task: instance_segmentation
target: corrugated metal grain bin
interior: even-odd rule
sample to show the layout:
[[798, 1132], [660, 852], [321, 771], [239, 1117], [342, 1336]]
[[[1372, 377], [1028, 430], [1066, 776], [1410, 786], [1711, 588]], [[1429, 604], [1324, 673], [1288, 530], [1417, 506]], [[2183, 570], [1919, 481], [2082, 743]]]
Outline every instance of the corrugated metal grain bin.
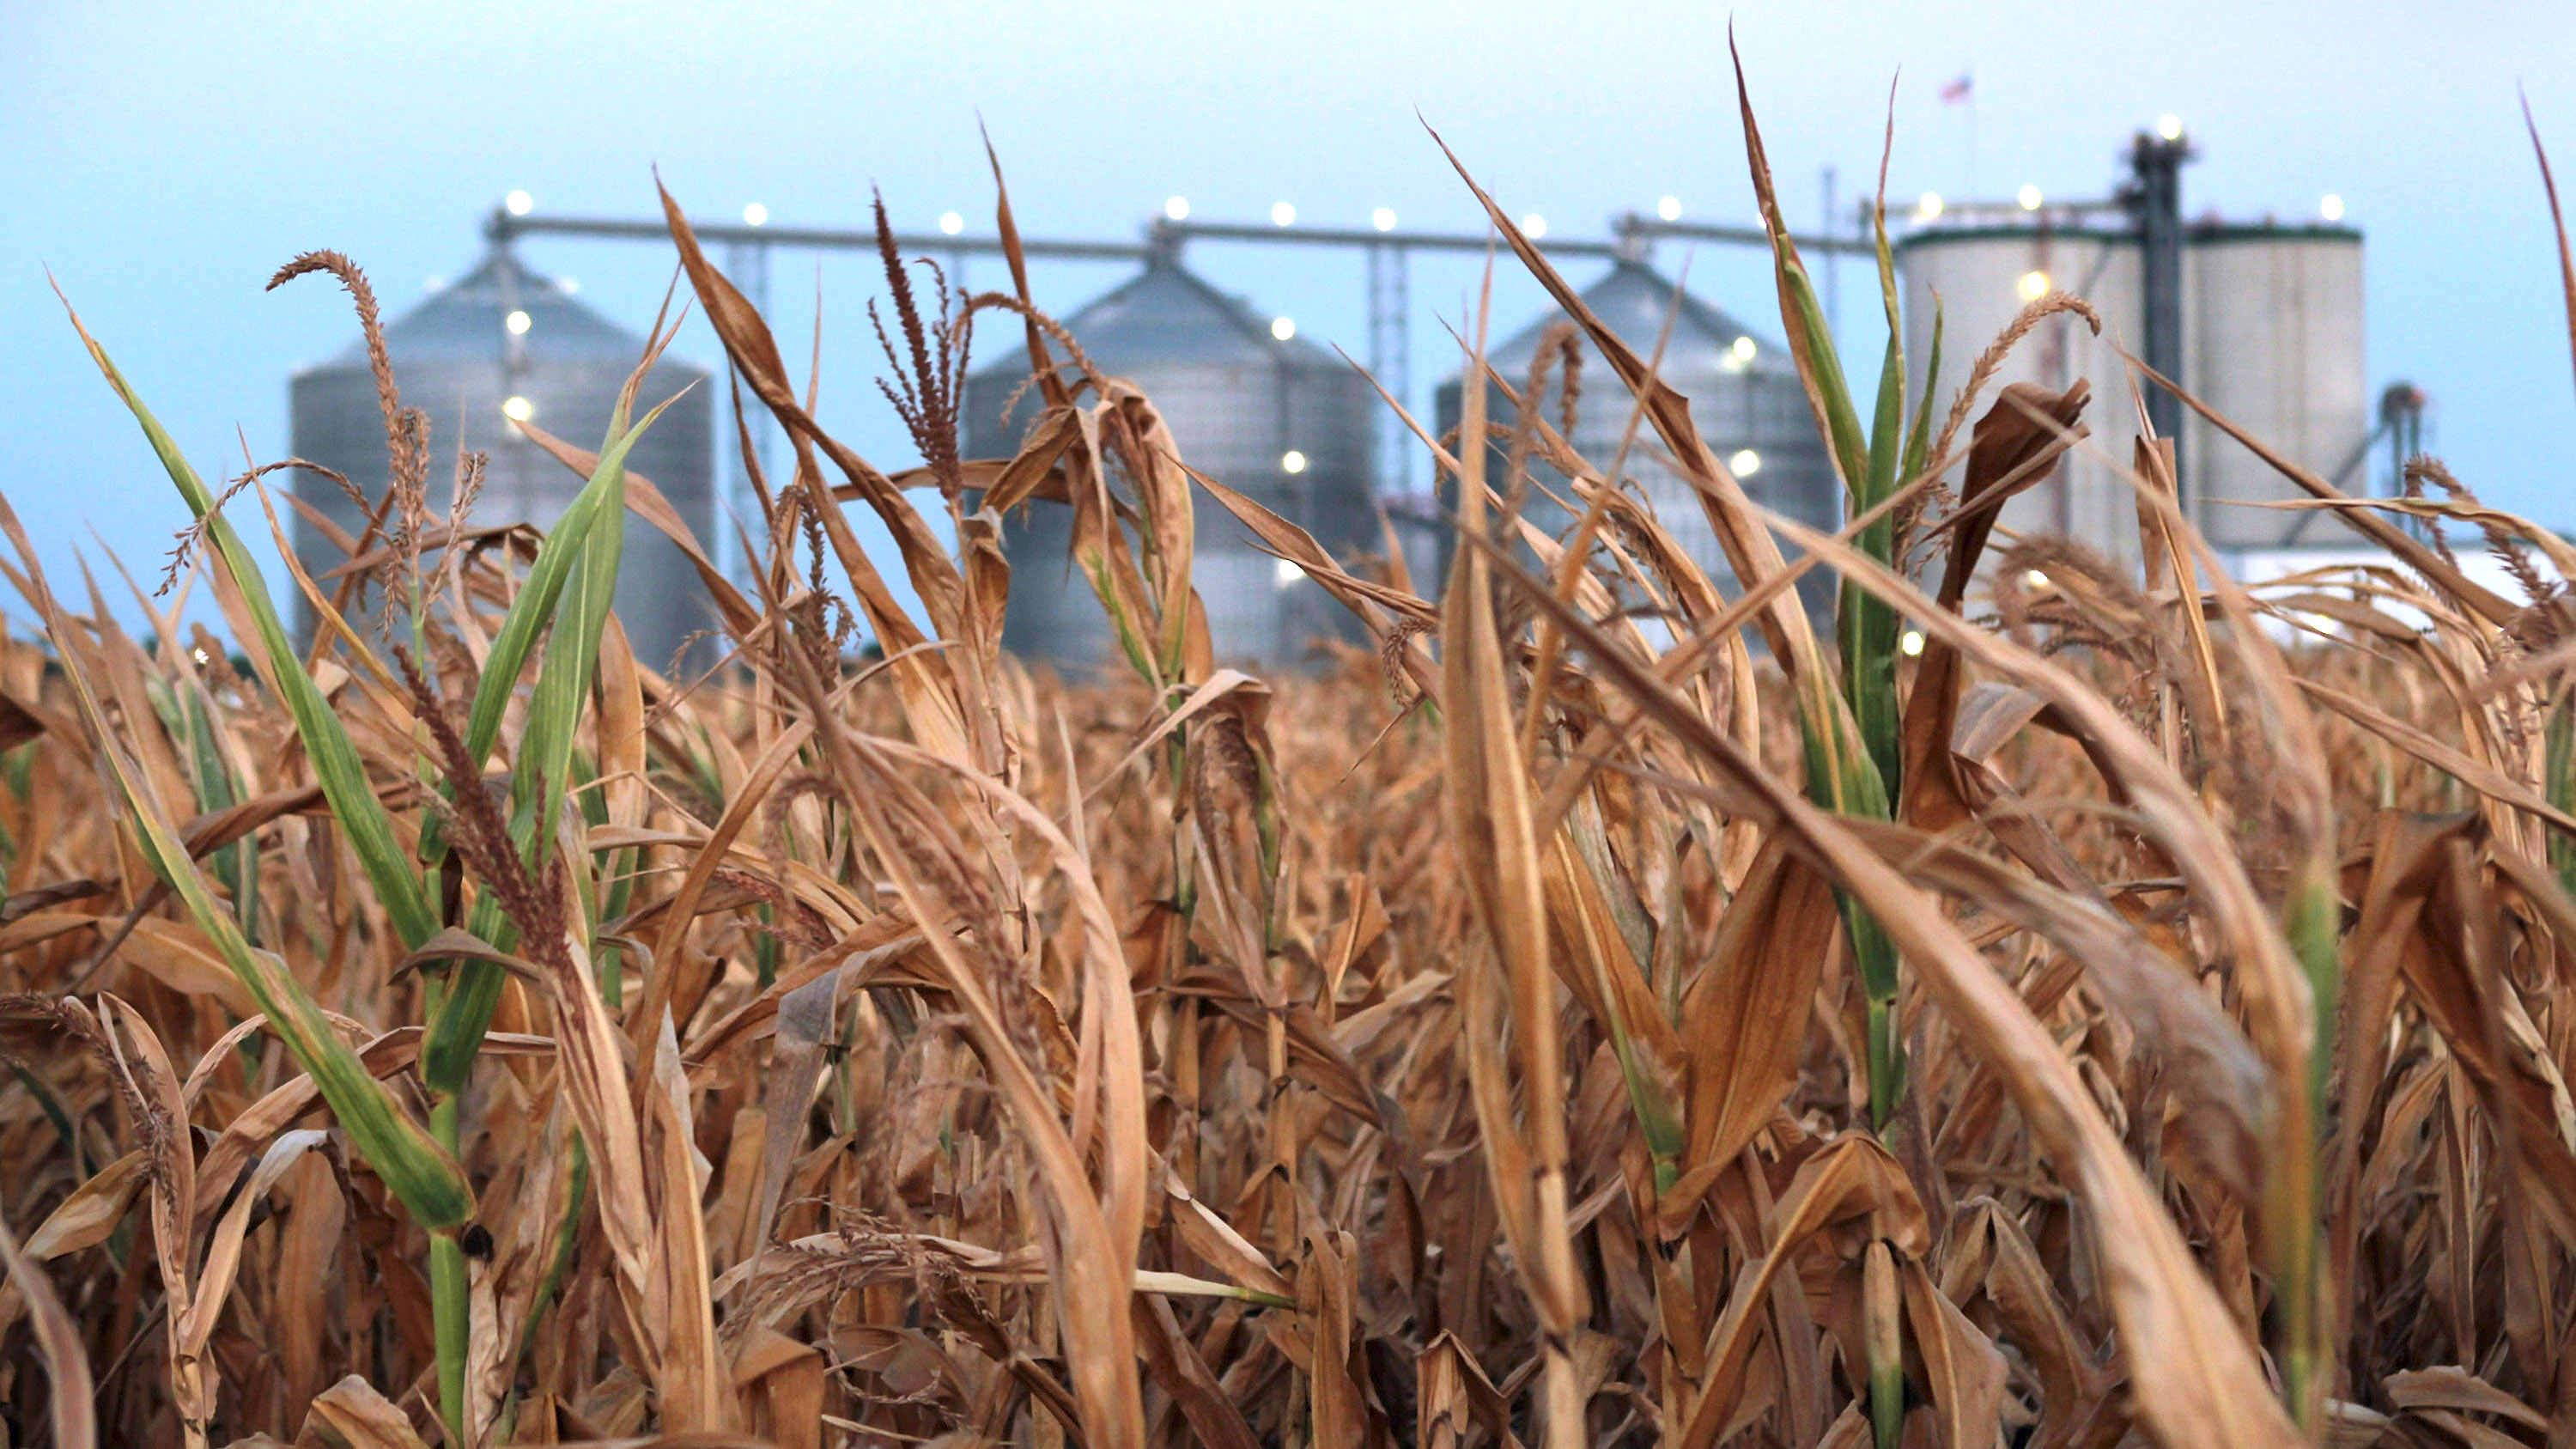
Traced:
[[[1817, 527], [1834, 528], [1841, 517], [1842, 491], [1816, 427], [1792, 358], [1784, 345], [1697, 297], [1678, 292], [1674, 282], [1640, 262], [1623, 260], [1581, 294], [1584, 304], [1641, 358], [1653, 358], [1669, 315], [1673, 328], [1663, 347], [1657, 375], [1685, 397], [1704, 441], [1755, 501]], [[1641, 422], [1624, 466], [1659, 520], [1721, 589], [1734, 592], [1733, 574], [1693, 487], [1658, 459], [1663, 445]], [[1617, 456], [1633, 409], [1632, 396], [1586, 343], [1572, 445], [1592, 465], [1606, 470]], [[1553, 311], [1488, 350], [1490, 365], [1518, 387], [1549, 328], [1565, 318]], [[1461, 382], [1453, 375], [1437, 391], [1437, 418], [1444, 437], [1462, 417]], [[1542, 501], [1527, 516], [1552, 533], [1561, 533], [1575, 521]], [[1812, 611], [1828, 605], [1831, 582], [1820, 575], [1800, 590]], [[1559, 423], [1562, 370], [1553, 374], [1542, 415]], [[1489, 397], [1489, 417], [1506, 426], [1513, 414], [1497, 390]], [[1533, 472], [1552, 485], [1562, 480], [1542, 465]]]
[[[1169, 259], [1157, 259], [1131, 280], [1066, 319], [1066, 325], [1100, 372], [1135, 383], [1159, 409], [1185, 462], [1302, 525], [1337, 556], [1378, 547], [1371, 437], [1372, 392], [1346, 362], [1307, 341], [1274, 337], [1272, 322]], [[1195, 577], [1216, 653], [1223, 660], [1277, 667], [1304, 659], [1317, 636], [1354, 637], [1347, 613], [1317, 587], [1251, 546], [1248, 530], [1202, 493], [1195, 497]], [[1087, 581], [1068, 563], [1072, 513], [1062, 505], [1037, 501], [1006, 522], [1006, 546], [1013, 572], [1004, 644], [1015, 653], [1072, 671], [1099, 667], [1112, 657], [1111, 629]], [[1034, 389], [1024, 389], [1026, 355], [1012, 346], [1009, 358], [974, 373], [967, 387], [966, 446], [971, 457], [1010, 457], [1042, 406]]]
[[[496, 248], [467, 276], [435, 293], [386, 327], [386, 342], [406, 404], [427, 410], [432, 424], [431, 503], [445, 512], [458, 448], [489, 452], [487, 479], [468, 522], [553, 524], [584, 481], [511, 428], [503, 408], [523, 402], [534, 425], [585, 448], [599, 447], [624, 381], [641, 357], [645, 341], [573, 299], [562, 286], [519, 265], [507, 248]], [[299, 370], [290, 383], [294, 453], [340, 471], [372, 500], [382, 499], [390, 477], [384, 426], [362, 339], [321, 365]], [[687, 386], [692, 389], [658, 419], [628, 455], [628, 468], [650, 479], [708, 547], [715, 513], [711, 444], [714, 395], [704, 370], [664, 357], [639, 392], [638, 413]], [[636, 651], [649, 668], [664, 668], [689, 635], [712, 626], [713, 611], [694, 569], [660, 532], [629, 515], [615, 609]], [[353, 537], [365, 526], [356, 504], [326, 479], [298, 473], [295, 493]], [[296, 520], [297, 551], [317, 573], [344, 558], [309, 520]]]

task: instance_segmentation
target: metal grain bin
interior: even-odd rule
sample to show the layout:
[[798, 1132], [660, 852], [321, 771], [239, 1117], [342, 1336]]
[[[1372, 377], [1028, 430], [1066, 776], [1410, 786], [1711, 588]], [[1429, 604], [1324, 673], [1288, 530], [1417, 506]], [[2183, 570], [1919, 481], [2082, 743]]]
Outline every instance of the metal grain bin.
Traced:
[[[1160, 411], [1185, 462], [1303, 526], [1338, 557], [1379, 547], [1370, 429], [1375, 395], [1346, 362], [1307, 341], [1274, 338], [1271, 319], [1219, 291], [1170, 258], [1157, 258], [1130, 280], [1065, 321], [1099, 371], [1135, 383]], [[1304, 660], [1317, 637], [1354, 637], [1354, 623], [1322, 590], [1251, 546], [1248, 530], [1201, 492], [1195, 499], [1195, 580], [1220, 660], [1275, 667]], [[1071, 511], [1062, 505], [1035, 501], [1006, 521], [1006, 546], [1013, 570], [1004, 644], [1014, 652], [1074, 672], [1110, 661], [1114, 647], [1106, 617], [1088, 582], [1070, 565]], [[1010, 457], [1043, 406], [1033, 389], [1023, 389], [1027, 355], [1016, 345], [992, 343], [1009, 355], [968, 379], [965, 440], [970, 457]]]
[[[386, 327], [386, 342], [406, 404], [427, 410], [432, 426], [431, 503], [445, 512], [458, 449], [489, 452], [486, 481], [469, 523], [551, 526], [582, 487], [582, 480], [511, 428], [502, 410], [513, 399], [524, 400], [534, 425], [587, 449], [600, 446], [624, 381], [642, 355], [645, 341], [574, 300], [563, 287], [521, 266], [506, 248], [494, 248], [470, 274], [423, 301]], [[373, 501], [382, 499], [390, 477], [384, 427], [363, 340], [320, 365], [297, 371], [290, 384], [294, 453], [342, 472]], [[688, 386], [691, 390], [657, 420], [629, 454], [627, 467], [653, 481], [705, 545], [713, 545], [712, 398], [705, 371], [665, 356], [639, 392], [638, 413]], [[615, 609], [641, 662], [664, 669], [687, 637], [712, 625], [712, 609], [700, 580], [678, 549], [655, 529], [629, 515]], [[298, 473], [295, 493], [354, 538], [365, 524], [356, 504], [326, 479]], [[296, 519], [297, 552], [318, 574], [344, 557], [308, 519]]]
[[[1704, 441], [1756, 502], [1822, 529], [1839, 526], [1842, 489], [1814, 423], [1795, 365], [1785, 346], [1677, 286], [1641, 261], [1623, 260], [1580, 294], [1585, 305], [1641, 358], [1652, 359], [1669, 317], [1673, 325], [1657, 368], [1659, 378], [1684, 396]], [[1664, 448], [1651, 427], [1641, 422], [1624, 467], [1660, 522], [1723, 591], [1735, 592], [1734, 575], [1693, 487], [1659, 460]], [[1633, 408], [1633, 397], [1588, 343], [1584, 346], [1573, 447], [1585, 460], [1606, 471], [1617, 457]], [[1566, 319], [1553, 311], [1489, 350], [1490, 365], [1519, 388], [1548, 329]], [[1463, 416], [1460, 381], [1453, 376], [1437, 390], [1437, 418], [1445, 437]], [[1540, 500], [1526, 515], [1552, 533], [1563, 533], [1575, 520]], [[1811, 612], [1830, 606], [1830, 581], [1819, 575], [1800, 587]], [[1559, 424], [1562, 377], [1553, 371], [1542, 415]], [[1489, 397], [1489, 418], [1508, 427], [1512, 410], [1498, 390]], [[1562, 480], [1543, 465], [1533, 473], [1553, 487]]]

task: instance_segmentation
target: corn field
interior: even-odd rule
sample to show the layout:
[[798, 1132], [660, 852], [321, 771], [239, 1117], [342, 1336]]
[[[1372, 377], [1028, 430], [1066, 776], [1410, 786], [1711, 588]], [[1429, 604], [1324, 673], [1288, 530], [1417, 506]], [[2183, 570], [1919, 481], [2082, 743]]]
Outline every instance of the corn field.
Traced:
[[[1462, 427], [1431, 437], [1457, 534], [1447, 579], [1326, 553], [1298, 527], [1187, 463], [1153, 405], [1032, 304], [996, 164], [1014, 291], [966, 296], [886, 242], [888, 388], [923, 462], [889, 475], [821, 429], [777, 339], [661, 196], [684, 271], [650, 351], [694, 308], [794, 447], [737, 560], [712, 558], [624, 454], [656, 415], [633, 385], [599, 449], [524, 430], [587, 484], [550, 531], [475, 522], [479, 458], [439, 468], [430, 416], [404, 403], [363, 273], [323, 251], [279, 271], [343, 284], [374, 347], [390, 464], [363, 536], [263, 575], [245, 537], [286, 531], [272, 465], [207, 483], [86, 329], [78, 332], [185, 504], [166, 579], [52, 577], [3, 503], [21, 628], [0, 650], [0, 1435], [9, 1446], [736, 1444], [1420, 1449], [1769, 1446], [2576, 1446], [2576, 602], [2576, 549], [2417, 458], [2402, 497], [2354, 500], [2202, 409], [2385, 557], [2244, 589], [2184, 521], [2168, 443], [2129, 456], [2144, 565], [1995, 525], [2121, 398], [1988, 384], [2025, 332], [2100, 322], [2055, 293], [1916, 398], [1893, 342], [1867, 399], [1850, 382], [1777, 206], [1749, 99], [1743, 117], [1791, 349], [1849, 497], [1836, 535], [1764, 512], [1701, 441], [1684, 400], [1602, 325], [1460, 164], [1498, 239], [1573, 319], [1527, 374], [1465, 389]], [[1264, 679], [1224, 667], [1191, 578], [1197, 520], [1214, 515], [1296, 565], [1354, 616], [1323, 670]], [[1076, 563], [1116, 628], [1112, 672], [1070, 684], [1001, 653], [1011, 559], [1000, 522], [1014, 508], [1071, 508]], [[636, 658], [611, 607], [626, 514], [661, 527], [695, 563], [721, 625], [703, 674]], [[961, 383], [975, 326], [1025, 352], [1044, 414], [1011, 459], [960, 456]], [[1581, 458], [1535, 405], [1578, 337], [1615, 373], [1583, 399], [1629, 420], [1620, 458]], [[1731, 566], [1721, 589], [1622, 480], [1631, 450], [1688, 478]], [[2515, 598], [2476, 583], [2445, 538], [2476, 536], [2509, 567]], [[1792, 588], [1812, 569], [1839, 581], [1829, 630]], [[887, 526], [893, 554], [861, 548], [848, 504]], [[1878, 267], [1892, 337], [1903, 336], [1882, 220]], [[1526, 515], [1544, 498], [1578, 522], [1551, 536]], [[209, 599], [230, 637], [180, 622]]]

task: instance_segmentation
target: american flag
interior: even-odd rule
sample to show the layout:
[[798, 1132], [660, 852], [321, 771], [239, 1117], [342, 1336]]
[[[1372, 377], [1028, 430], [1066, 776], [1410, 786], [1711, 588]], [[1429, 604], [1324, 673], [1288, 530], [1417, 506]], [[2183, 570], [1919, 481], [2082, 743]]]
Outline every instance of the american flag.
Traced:
[[1946, 104], [1967, 102], [1972, 96], [1973, 80], [1971, 74], [1963, 74], [1956, 79], [1943, 85], [1938, 94], [1941, 101]]

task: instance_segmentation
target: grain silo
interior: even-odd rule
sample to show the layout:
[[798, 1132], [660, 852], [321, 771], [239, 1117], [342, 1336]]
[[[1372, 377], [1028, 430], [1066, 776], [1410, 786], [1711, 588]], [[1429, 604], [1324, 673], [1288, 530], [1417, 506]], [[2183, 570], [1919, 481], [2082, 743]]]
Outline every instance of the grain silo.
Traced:
[[[567, 288], [520, 265], [507, 247], [494, 247], [471, 273], [427, 298], [385, 328], [386, 343], [406, 404], [426, 410], [432, 422], [431, 504], [445, 512], [458, 448], [488, 452], [488, 471], [469, 524], [529, 523], [550, 528], [584, 481], [509, 426], [505, 406], [559, 438], [593, 450], [601, 444], [623, 383], [643, 354], [644, 340], [574, 300]], [[363, 339], [323, 364], [297, 371], [290, 386], [295, 455], [341, 471], [372, 500], [381, 499], [389, 478], [384, 428]], [[705, 546], [713, 543], [712, 394], [705, 371], [664, 357], [639, 391], [637, 413], [689, 387], [632, 447], [627, 466], [656, 485]], [[712, 612], [702, 583], [675, 545], [629, 514], [615, 610], [642, 662], [664, 669], [687, 637], [712, 625]], [[326, 479], [298, 473], [296, 494], [354, 537], [365, 523], [354, 502]], [[342, 556], [308, 520], [296, 520], [297, 551], [318, 574]]]
[[[2057, 390], [2082, 377], [2091, 383], [2090, 438], [2046, 481], [2007, 504], [2000, 521], [2013, 529], [2066, 534], [2124, 563], [2138, 558], [2136, 502], [2123, 477], [2140, 429], [2123, 350], [2151, 358], [2161, 345], [2183, 388], [2300, 466], [2352, 488], [2371, 433], [2364, 362], [2361, 233], [2340, 224], [2180, 222], [2171, 170], [2191, 152], [2177, 130], [2160, 140], [2141, 135], [2131, 154], [2137, 178], [2118, 201], [2071, 207], [1948, 207], [1899, 241], [1910, 387], [1922, 387], [1936, 298], [1946, 329], [1940, 403], [1954, 395], [1972, 359], [2036, 296], [2058, 288], [2090, 301], [2104, 324], [2099, 338], [2072, 316], [2050, 317], [2019, 343], [1986, 392], [1989, 401], [2007, 382], [2030, 381]], [[2188, 515], [2214, 546], [2230, 556], [2342, 538], [2312, 512], [2242, 506], [2305, 496], [2260, 458], [2141, 380], [2151, 408], [2165, 408]], [[2164, 236], [2172, 237], [2171, 296], [2164, 314], [2179, 336], [2150, 339], [2158, 288], [2149, 257]]]
[[2122, 561], [2135, 562], [2138, 550], [2135, 497], [2120, 479], [2140, 428], [2118, 349], [2141, 347], [2140, 248], [2129, 232], [2041, 219], [2028, 226], [2007, 221], [1916, 230], [1898, 245], [1909, 408], [1923, 396], [1936, 307], [1942, 326], [1942, 374], [1935, 380], [1934, 417], [1943, 418], [1977, 355], [2009, 325], [2031, 298], [2056, 288], [2084, 298], [2100, 312], [2104, 325], [2098, 337], [2077, 317], [2064, 313], [2045, 319], [2019, 342], [1981, 396], [1980, 413], [2010, 383], [2028, 381], [2058, 392], [2079, 378], [2090, 380], [2091, 398], [2084, 416], [2092, 439], [2068, 454], [2047, 478], [2017, 494], [2004, 508], [1998, 522], [2011, 530], [2069, 536]]
[[[2333, 478], [2355, 462], [2371, 428], [2365, 367], [2361, 238], [2344, 227], [2212, 226], [2191, 231], [2184, 258], [2186, 386], [2218, 413], [2318, 475]], [[2230, 503], [2306, 498], [2306, 494], [2271, 466], [2194, 413], [2184, 419], [2183, 434], [2194, 522], [2217, 548], [2235, 550], [2351, 542], [2350, 532], [2315, 511], [2248, 508]]]
[[[1641, 358], [1653, 359], [1668, 317], [1673, 324], [1656, 369], [1659, 377], [1686, 398], [1703, 440], [1756, 502], [1818, 528], [1838, 527], [1842, 490], [1820, 438], [1795, 365], [1785, 346], [1686, 292], [1639, 260], [1621, 260], [1580, 295], [1587, 308]], [[1624, 467], [1661, 523], [1724, 591], [1734, 593], [1734, 577], [1694, 488], [1661, 461], [1662, 445], [1651, 427], [1640, 423]], [[1589, 463], [1606, 470], [1617, 456], [1633, 410], [1632, 395], [1586, 343], [1572, 446]], [[1554, 312], [1488, 349], [1488, 363], [1519, 387], [1544, 336], [1564, 315]], [[1460, 381], [1453, 376], [1438, 388], [1437, 417], [1443, 437], [1456, 428], [1463, 413]], [[1574, 523], [1550, 504], [1528, 508], [1527, 517], [1554, 534]], [[1811, 612], [1828, 605], [1831, 582], [1819, 572], [1800, 586]], [[1542, 414], [1553, 424], [1559, 422], [1562, 370], [1554, 372]], [[1513, 414], [1497, 390], [1489, 398], [1489, 417], [1507, 426]], [[1554, 486], [1559, 475], [1541, 466], [1535, 474]]]
[[[1372, 391], [1347, 364], [1228, 296], [1163, 255], [1128, 282], [1072, 315], [1065, 323], [1099, 372], [1133, 382], [1160, 411], [1184, 461], [1304, 527], [1338, 557], [1378, 547], [1371, 438]], [[1317, 636], [1352, 637], [1347, 611], [1292, 569], [1251, 547], [1249, 531], [1202, 492], [1193, 499], [1196, 527], [1194, 579], [1220, 660], [1275, 666], [1299, 661]], [[1005, 529], [1013, 580], [1003, 642], [1013, 652], [1070, 670], [1098, 667], [1113, 655], [1108, 620], [1087, 581], [1070, 564], [1071, 510], [1056, 503], [1036, 502], [1014, 512]], [[1013, 345], [1009, 358], [973, 374], [967, 386], [966, 446], [973, 457], [1010, 457], [1043, 406], [1033, 389], [1023, 389], [1026, 355]]]

